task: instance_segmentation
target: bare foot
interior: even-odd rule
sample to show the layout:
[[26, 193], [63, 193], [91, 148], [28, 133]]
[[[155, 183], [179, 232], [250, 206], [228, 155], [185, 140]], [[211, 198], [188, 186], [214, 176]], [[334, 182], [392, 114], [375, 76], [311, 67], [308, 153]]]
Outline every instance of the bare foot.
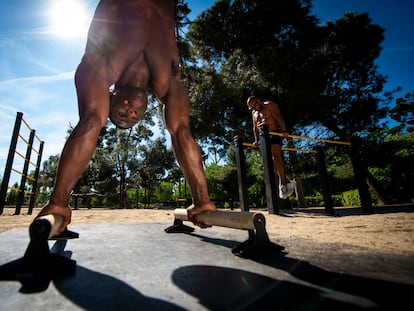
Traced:
[[62, 225], [60, 227], [57, 231], [55, 235], [58, 235], [62, 233], [70, 223], [71, 221], [71, 216], [72, 212], [70, 207], [66, 206], [62, 206], [48, 203], [48, 205], [44, 206], [35, 219], [41, 216], [50, 215], [59, 215], [63, 217]]
[[209, 201], [209, 202], [202, 205], [196, 206], [194, 204], [188, 207], [187, 210], [189, 220], [201, 228], [204, 228], [211, 227], [201, 222], [197, 222], [196, 215], [207, 211], [216, 211], [216, 207], [213, 202]]

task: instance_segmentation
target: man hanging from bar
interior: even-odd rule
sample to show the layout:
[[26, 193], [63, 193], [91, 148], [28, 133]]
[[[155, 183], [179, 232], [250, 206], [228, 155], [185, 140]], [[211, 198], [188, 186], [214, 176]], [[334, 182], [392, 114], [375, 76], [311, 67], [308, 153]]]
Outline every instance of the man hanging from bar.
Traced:
[[[270, 132], [275, 132], [282, 133], [284, 137], [288, 137], [289, 133], [287, 132], [285, 122], [279, 109], [277, 104], [271, 101], [262, 102], [260, 99], [254, 96], [250, 96], [247, 100], [247, 105], [252, 114], [254, 139], [255, 137], [254, 145], [259, 145], [259, 127], [266, 124], [268, 127]], [[287, 199], [294, 191], [295, 187], [295, 183], [286, 178], [285, 168], [281, 149], [283, 137], [273, 135], [270, 138], [271, 149], [274, 169], [275, 173], [279, 178], [279, 197], [282, 199]]]

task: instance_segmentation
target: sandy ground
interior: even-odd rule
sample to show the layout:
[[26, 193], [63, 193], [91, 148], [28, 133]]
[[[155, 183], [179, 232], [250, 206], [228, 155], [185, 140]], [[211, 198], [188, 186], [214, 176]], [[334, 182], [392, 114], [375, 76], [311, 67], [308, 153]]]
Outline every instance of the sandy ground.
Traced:
[[[328, 242], [333, 243], [340, 243], [363, 247], [370, 251], [379, 251], [397, 254], [414, 255], [414, 205], [397, 206], [377, 207], [373, 214], [365, 214], [357, 207], [335, 208], [336, 217], [324, 215], [324, 208], [313, 208], [284, 210], [278, 215], [270, 214], [266, 211], [259, 211], [266, 217], [266, 229], [271, 239], [279, 237], [287, 238], [294, 237], [315, 240], [322, 243]], [[168, 225], [173, 223], [174, 217], [174, 209], [85, 209], [73, 210], [72, 225], [88, 224], [154, 222], [164, 222]], [[32, 215], [27, 215], [27, 210], [22, 209], [21, 215], [13, 215], [15, 209], [5, 208], [3, 213], [0, 217], [0, 232], [20, 228], [27, 228], [40, 209], [35, 209]]]

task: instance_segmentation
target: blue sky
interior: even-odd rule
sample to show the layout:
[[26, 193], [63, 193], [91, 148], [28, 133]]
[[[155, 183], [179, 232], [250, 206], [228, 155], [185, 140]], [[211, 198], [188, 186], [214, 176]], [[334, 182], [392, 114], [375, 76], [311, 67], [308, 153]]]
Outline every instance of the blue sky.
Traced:
[[[78, 119], [75, 88], [73, 81], [73, 73], [84, 51], [87, 27], [98, 0], [78, 0], [83, 8], [84, 20], [77, 20], [82, 16], [80, 8], [71, 19], [72, 24], [70, 28], [72, 32], [79, 27], [84, 32], [79, 35], [65, 33], [68, 29], [63, 27], [58, 31], [54, 31], [54, 25], [51, 12], [52, 5], [60, 0], [15, 0], [1, 2], [0, 9], [3, 13], [0, 24], [0, 177], [3, 173], [17, 110], [24, 113], [23, 119], [36, 131], [37, 137], [45, 142], [42, 162], [51, 156], [59, 154], [63, 146], [69, 124], [75, 125]], [[414, 90], [414, 37], [411, 32], [414, 27], [414, 4], [409, 0], [314, 0], [314, 13], [324, 23], [328, 20], [334, 20], [343, 16], [346, 11], [368, 12], [374, 23], [386, 29], [382, 53], [377, 62], [380, 72], [390, 77], [385, 89], [390, 90], [400, 85], [403, 89], [401, 95]], [[191, 18], [197, 16], [199, 12], [211, 6], [214, 1], [188, 0], [189, 7], [192, 11]], [[23, 160], [16, 156], [13, 167], [20, 171], [23, 166]], [[20, 153], [25, 154], [26, 146], [20, 141], [17, 148]], [[22, 124], [22, 135], [28, 138], [28, 129]], [[11, 182], [20, 180], [20, 176], [14, 173], [11, 178]], [[70, 15], [69, 9], [65, 9], [66, 16]], [[39, 146], [36, 138], [34, 148]], [[32, 158], [35, 163], [35, 154]]]

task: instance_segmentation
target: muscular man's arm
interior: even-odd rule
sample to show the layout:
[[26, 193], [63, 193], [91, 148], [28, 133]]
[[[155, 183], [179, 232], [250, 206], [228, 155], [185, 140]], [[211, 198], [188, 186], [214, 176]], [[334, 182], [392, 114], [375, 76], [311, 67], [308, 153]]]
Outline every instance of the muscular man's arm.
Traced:
[[60, 160], [54, 187], [49, 203], [42, 209], [39, 215], [56, 214], [63, 216], [64, 219], [62, 225], [57, 234], [61, 233], [71, 221], [71, 213], [69, 205], [70, 194], [93, 155], [99, 135], [101, 129], [106, 122], [109, 112], [109, 97], [107, 85], [104, 79], [97, 79], [97, 74], [86, 63], [81, 63], [78, 69], [75, 77], [78, 97], [78, 101], [80, 120], [66, 142], [61, 154]]
[[259, 131], [257, 123], [257, 118], [255, 114], [255, 112], [252, 112], [253, 131], [254, 137], [254, 144], [256, 144], [256, 146], [259, 142]]
[[195, 214], [202, 210], [215, 210], [216, 208], [209, 198], [208, 189], [203, 167], [200, 148], [195, 141], [190, 130], [189, 117], [189, 98], [186, 90], [177, 77], [171, 80], [166, 100], [164, 100], [164, 115], [166, 126], [171, 136], [173, 150], [188, 183], [190, 188], [193, 199], [193, 208], [188, 213]]

